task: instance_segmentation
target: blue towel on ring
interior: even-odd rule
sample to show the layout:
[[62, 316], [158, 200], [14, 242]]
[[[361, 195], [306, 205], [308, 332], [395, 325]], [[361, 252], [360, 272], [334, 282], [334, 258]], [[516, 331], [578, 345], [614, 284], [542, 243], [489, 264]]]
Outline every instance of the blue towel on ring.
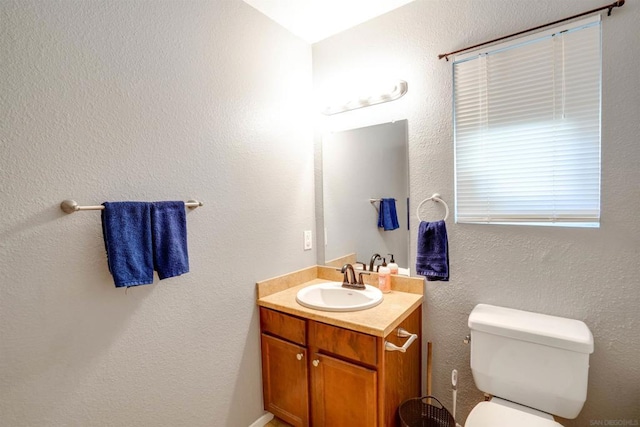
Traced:
[[395, 199], [391, 198], [382, 198], [380, 201], [378, 223], [378, 228], [382, 228], [386, 231], [394, 230], [400, 227], [399, 226], [396, 208]]
[[156, 202], [152, 203], [151, 212], [151, 218], [153, 241], [153, 263], [160, 280], [181, 275], [189, 272], [189, 264], [187, 242], [187, 234], [185, 204], [181, 201], [167, 201], [165, 202]]
[[426, 281], [449, 281], [448, 239], [445, 222], [443, 219], [439, 221], [431, 222], [422, 221], [419, 226], [417, 241], [416, 264], [416, 271], [418, 275], [426, 276]]
[[104, 209], [101, 214], [103, 233], [109, 270], [113, 276], [116, 287], [125, 287], [149, 284], [153, 283], [153, 264], [151, 218], [151, 204], [144, 202], [103, 202]]

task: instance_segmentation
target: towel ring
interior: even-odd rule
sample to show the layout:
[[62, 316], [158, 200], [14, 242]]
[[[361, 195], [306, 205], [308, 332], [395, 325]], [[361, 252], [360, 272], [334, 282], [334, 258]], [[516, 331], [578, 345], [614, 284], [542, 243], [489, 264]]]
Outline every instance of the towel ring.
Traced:
[[424, 203], [428, 201], [432, 201], [443, 204], [445, 208], [445, 216], [443, 220], [447, 219], [449, 215], [449, 209], [447, 203], [442, 200], [439, 193], [435, 193], [429, 198], [427, 198], [422, 201], [418, 206], [416, 212], [417, 217], [420, 222], [422, 222], [422, 220], [419, 213], [420, 209]]

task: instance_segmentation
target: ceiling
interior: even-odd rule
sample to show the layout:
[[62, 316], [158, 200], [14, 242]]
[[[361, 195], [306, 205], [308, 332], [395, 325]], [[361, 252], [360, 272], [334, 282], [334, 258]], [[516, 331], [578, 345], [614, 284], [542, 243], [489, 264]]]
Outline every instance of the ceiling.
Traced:
[[409, 3], [415, 0], [243, 0], [247, 3], [309, 43], [314, 43]]

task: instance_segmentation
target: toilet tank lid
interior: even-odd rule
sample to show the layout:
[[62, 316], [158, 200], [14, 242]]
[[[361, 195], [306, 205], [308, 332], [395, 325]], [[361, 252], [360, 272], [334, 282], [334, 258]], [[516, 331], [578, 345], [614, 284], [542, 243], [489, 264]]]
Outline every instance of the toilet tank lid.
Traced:
[[588, 354], [593, 353], [594, 349], [593, 335], [584, 322], [577, 320], [530, 312], [484, 304], [478, 304], [472, 311], [468, 320], [468, 325], [470, 329], [521, 340]]

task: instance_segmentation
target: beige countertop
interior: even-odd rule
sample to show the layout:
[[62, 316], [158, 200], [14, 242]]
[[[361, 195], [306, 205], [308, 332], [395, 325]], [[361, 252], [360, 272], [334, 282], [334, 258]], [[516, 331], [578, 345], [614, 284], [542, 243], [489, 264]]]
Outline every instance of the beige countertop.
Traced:
[[[393, 279], [391, 292], [384, 294], [383, 302], [375, 307], [363, 310], [351, 312], [333, 312], [317, 310], [305, 307], [296, 302], [296, 293], [304, 287], [318, 283], [341, 280], [341, 275], [336, 276], [326, 267], [312, 267], [303, 270], [258, 283], [258, 298], [257, 302], [259, 306], [272, 309], [304, 318], [380, 337], [385, 337], [390, 333], [412, 312], [423, 303], [422, 288], [424, 280], [417, 278], [398, 278], [396, 288], [406, 289], [411, 288], [414, 292], [395, 291]], [[407, 280], [416, 282], [412, 283], [407, 284]], [[419, 283], [419, 294], [417, 290]]]

